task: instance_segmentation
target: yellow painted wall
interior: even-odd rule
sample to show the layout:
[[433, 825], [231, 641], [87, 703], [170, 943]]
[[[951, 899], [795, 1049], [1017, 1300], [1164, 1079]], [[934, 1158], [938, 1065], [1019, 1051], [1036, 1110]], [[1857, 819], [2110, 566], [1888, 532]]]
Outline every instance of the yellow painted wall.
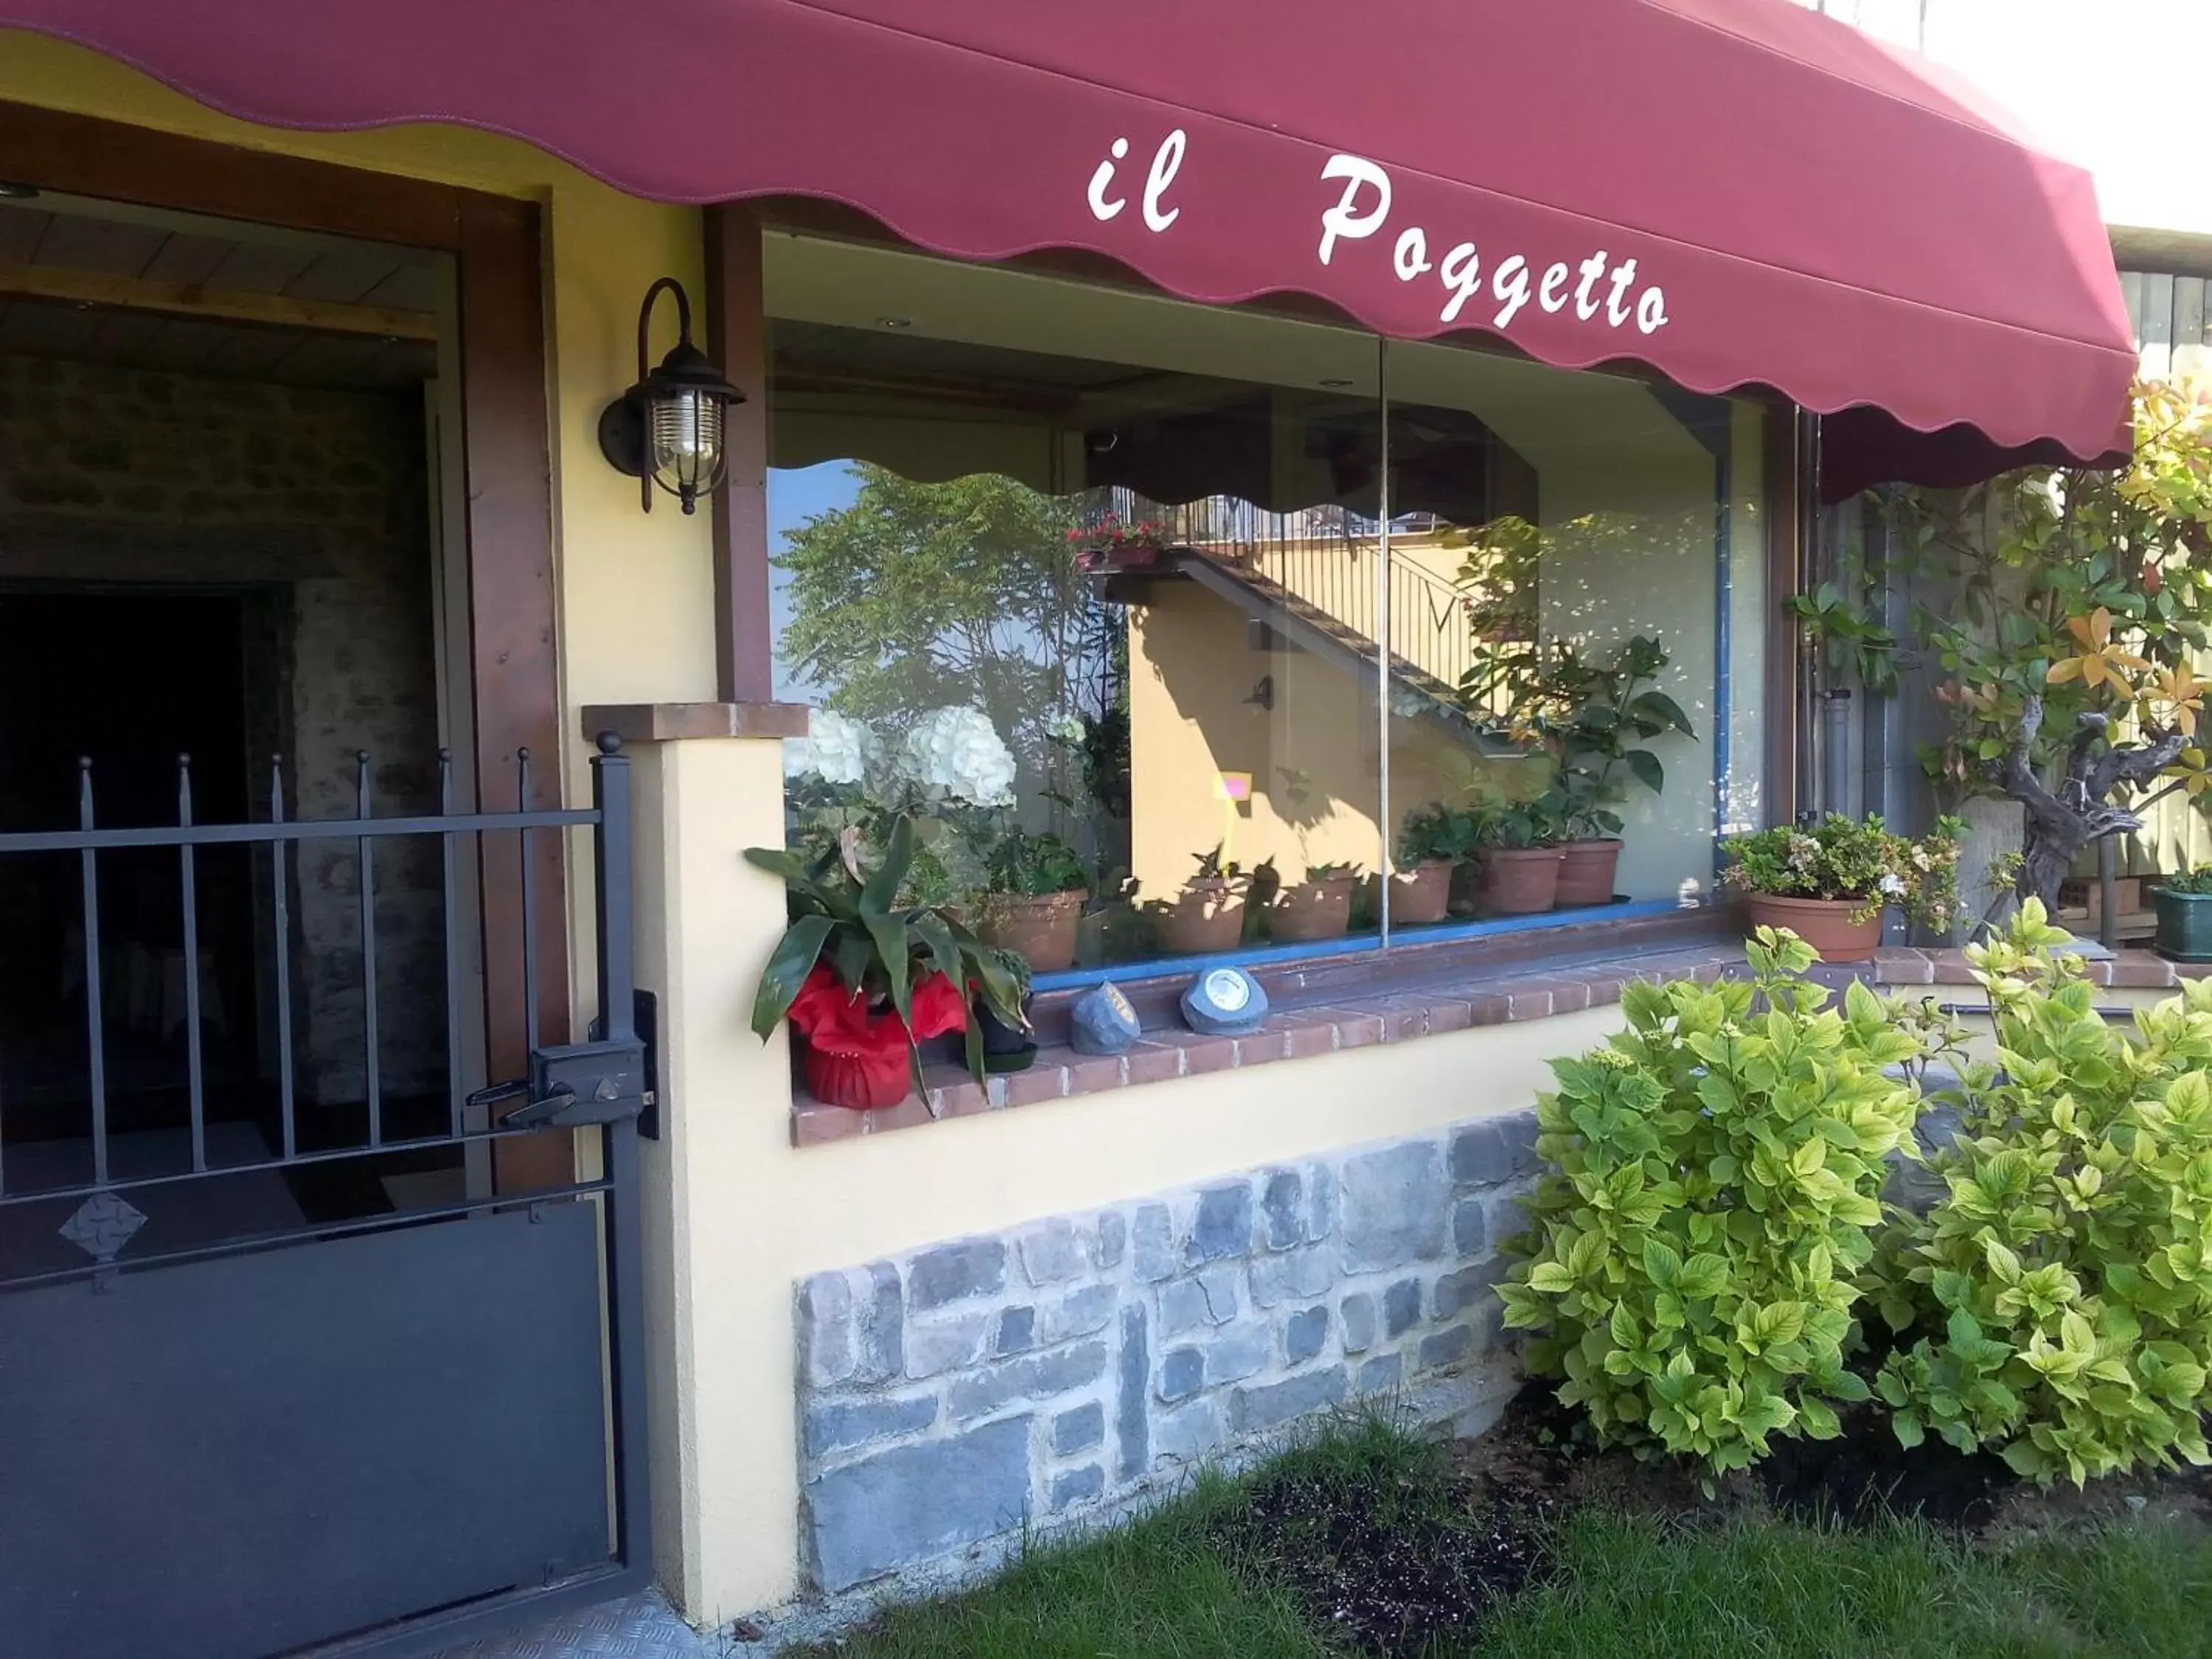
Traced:
[[672, 1256], [673, 1272], [649, 1301], [657, 1494], [664, 1545], [679, 1534], [690, 1541], [672, 1578], [694, 1620], [721, 1620], [781, 1599], [796, 1586], [798, 1462], [793, 1409], [793, 1286], [806, 1275], [949, 1237], [1127, 1199], [1236, 1170], [1528, 1105], [1547, 1079], [1546, 1059], [1590, 1047], [1618, 1025], [1617, 1008], [1167, 1083], [797, 1151], [787, 1144], [788, 1058], [781, 1034], [764, 1047], [745, 1027], [745, 1008], [782, 919], [781, 888], [738, 858], [738, 848], [781, 838], [776, 744], [731, 739], [668, 744], [641, 758], [637, 771], [640, 915], [657, 922], [641, 930], [640, 978], [662, 994], [672, 1067], [664, 1074], [665, 1139], [644, 1149], [650, 1202], [647, 1257]]
[[[1376, 824], [1380, 804], [1371, 667], [1356, 679], [1345, 665], [1297, 649], [1252, 650], [1244, 612], [1191, 580], [1157, 583], [1149, 603], [1130, 609], [1132, 804], [1132, 866], [1146, 898], [1170, 898], [1194, 871], [1194, 856], [1225, 841], [1225, 854], [1249, 868], [1271, 856], [1287, 881], [1296, 881], [1310, 864], [1341, 861], [1376, 871], [1382, 854]], [[1431, 721], [1394, 717], [1391, 728], [1394, 803], [1398, 818], [1434, 799], [1461, 797], [1478, 773], [1507, 788], [1506, 771], [1483, 762]], [[1243, 810], [1215, 791], [1222, 773], [1249, 773], [1253, 796]], [[1263, 677], [1273, 680], [1273, 710], [1246, 702]], [[1293, 799], [1294, 782], [1307, 799]]]

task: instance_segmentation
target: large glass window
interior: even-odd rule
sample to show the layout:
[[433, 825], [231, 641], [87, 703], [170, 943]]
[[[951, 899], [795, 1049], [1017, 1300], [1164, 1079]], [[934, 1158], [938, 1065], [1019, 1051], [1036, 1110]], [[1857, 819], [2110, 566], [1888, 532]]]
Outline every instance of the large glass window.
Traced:
[[1467, 347], [1386, 343], [1352, 329], [781, 234], [768, 240], [774, 623], [779, 696], [816, 707], [815, 737], [787, 746], [791, 835], [800, 843], [880, 840], [898, 812], [921, 828], [915, 896], [955, 904], [1051, 978], [1194, 956], [1370, 949], [1393, 937], [1506, 927], [1601, 905], [1695, 903], [1710, 891], [1716, 823], [1757, 819], [1757, 646], [1763, 629], [1759, 410], [1620, 378], [1560, 373]]

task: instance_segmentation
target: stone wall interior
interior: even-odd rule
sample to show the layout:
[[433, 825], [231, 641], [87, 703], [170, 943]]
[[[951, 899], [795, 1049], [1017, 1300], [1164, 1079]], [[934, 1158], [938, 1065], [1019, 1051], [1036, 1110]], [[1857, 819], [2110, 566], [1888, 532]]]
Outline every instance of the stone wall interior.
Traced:
[[[230, 593], [246, 605], [247, 703], [242, 732], [257, 817], [264, 817], [270, 752], [285, 756], [291, 817], [346, 818], [356, 812], [358, 752], [368, 752], [375, 812], [396, 816], [437, 810], [439, 733], [429, 458], [421, 387], [375, 391], [280, 385], [0, 354], [0, 580], [92, 591]], [[295, 905], [301, 1092], [308, 1103], [359, 1101], [366, 1089], [357, 854], [350, 844], [314, 842], [301, 848]], [[375, 867], [381, 1080], [387, 1093], [433, 1093], [445, 1086], [442, 870], [435, 842], [409, 838], [381, 846]]]
[[1010, 1534], [1112, 1509], [1211, 1455], [1229, 1455], [1358, 1396], [1389, 1396], [1431, 1418], [1455, 1415], [1510, 1388], [1514, 1375], [1494, 1289], [1536, 1168], [1534, 1111], [1480, 1118], [1425, 1137], [1357, 1146], [1291, 1165], [1254, 1170], [1084, 1213], [1061, 1215], [809, 1278], [797, 1288], [803, 1547], [811, 1587], [825, 1595], [939, 1576]]

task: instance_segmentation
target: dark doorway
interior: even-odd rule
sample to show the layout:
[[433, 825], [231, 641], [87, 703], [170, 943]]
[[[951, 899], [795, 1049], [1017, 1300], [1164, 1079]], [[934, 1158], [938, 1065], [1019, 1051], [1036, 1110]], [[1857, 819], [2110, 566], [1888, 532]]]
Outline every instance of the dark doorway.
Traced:
[[[141, 827], [179, 823], [187, 779], [196, 820], [233, 823], [256, 815], [248, 807], [249, 728], [245, 597], [236, 593], [0, 591], [0, 833], [58, 830], [77, 825], [86, 790], [100, 828]], [[0, 860], [0, 1097], [7, 1099], [9, 1150], [33, 1142], [75, 1142], [88, 1133], [87, 963], [81, 860], [66, 854]], [[110, 1128], [122, 1133], [174, 1130], [186, 1121], [185, 933], [180, 863], [174, 849], [114, 849], [100, 854], [99, 949]], [[254, 859], [248, 848], [203, 848], [194, 854], [204, 1054], [210, 1122], [252, 1118], [258, 1036], [252, 939]], [[17, 1173], [36, 1179], [20, 1155]]]

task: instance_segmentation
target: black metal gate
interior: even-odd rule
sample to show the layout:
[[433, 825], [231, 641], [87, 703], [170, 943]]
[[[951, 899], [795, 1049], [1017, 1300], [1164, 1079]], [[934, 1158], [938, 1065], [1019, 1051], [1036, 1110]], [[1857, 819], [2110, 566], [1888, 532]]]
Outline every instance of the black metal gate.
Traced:
[[[456, 813], [451, 763], [441, 759], [436, 813], [374, 817], [364, 756], [355, 817], [288, 821], [279, 769], [265, 822], [195, 824], [190, 763], [179, 762], [173, 824], [101, 828], [87, 762], [76, 830], [0, 836], [0, 864], [30, 907], [64, 890], [76, 920], [63, 981], [74, 1030], [6, 1032], [25, 1051], [66, 1037], [79, 1064], [61, 1089], [28, 1064], [0, 1071], [0, 1650], [13, 1659], [268, 1659], [281, 1654], [410, 1655], [467, 1640], [501, 1624], [639, 1589], [648, 1575], [636, 1147], [648, 1083], [632, 986], [628, 763], [610, 738], [596, 758], [591, 808], [533, 811], [526, 754], [516, 811]], [[533, 836], [592, 842], [600, 1021], [584, 1044], [540, 1045]], [[528, 1019], [528, 1079], [470, 1090], [486, 1049], [481, 985], [497, 974], [520, 975]], [[443, 988], [380, 979], [379, 928], [396, 929], [394, 884], [379, 873], [414, 861], [422, 921], [442, 896], [442, 942], [428, 925], [410, 947], [423, 963], [443, 955]], [[102, 896], [152, 872], [174, 884], [176, 927], [155, 948], [102, 930]], [[519, 961], [471, 960], [480, 915], [471, 885], [520, 859]], [[359, 1036], [361, 1099], [335, 1101], [300, 1074], [301, 1031], [325, 1032], [343, 1015]], [[435, 1012], [442, 990], [443, 1086], [404, 1091], [410, 1041], [387, 1018], [405, 992]], [[558, 1138], [571, 1178], [500, 1190], [491, 1170], [518, 1144]], [[208, 939], [216, 885], [253, 915], [225, 957]], [[218, 1007], [221, 984], [252, 984], [260, 1037]], [[303, 870], [313, 868], [316, 927], [302, 927]], [[154, 1010], [127, 1032], [118, 1011], [125, 997]]]

